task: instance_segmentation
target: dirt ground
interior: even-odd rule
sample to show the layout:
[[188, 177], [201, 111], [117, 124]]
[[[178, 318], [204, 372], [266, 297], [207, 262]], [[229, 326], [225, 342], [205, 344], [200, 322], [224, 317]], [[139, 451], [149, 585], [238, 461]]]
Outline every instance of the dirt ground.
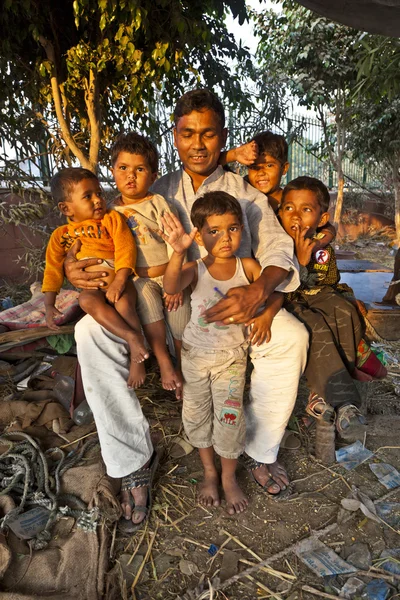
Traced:
[[[352, 485], [375, 501], [386, 497], [388, 492], [369, 469], [369, 462], [387, 462], [400, 470], [400, 401], [394, 390], [400, 379], [400, 369], [396, 362], [400, 357], [400, 346], [386, 346], [391, 359], [389, 380], [360, 385], [368, 413], [368, 427], [365, 446], [374, 453], [373, 458], [352, 471], [347, 471], [337, 463], [327, 469], [314, 458], [315, 424], [304, 421], [304, 409], [308, 393], [305, 381], [301, 380], [296, 405], [290, 426], [301, 439], [301, 449], [296, 451], [281, 450], [279, 459], [286, 467], [293, 486], [290, 497], [281, 501], [274, 500], [257, 486], [243, 467], [239, 467], [238, 478], [250, 501], [247, 512], [236, 516], [227, 515], [224, 507], [206, 509], [196, 504], [196, 485], [201, 479], [201, 465], [196, 451], [179, 459], [173, 458], [175, 436], [182, 434], [179, 405], [167, 394], [154, 401], [145, 389], [140, 394], [145, 412], [150, 418], [153, 435], [164, 455], [154, 486], [153, 506], [149, 523], [131, 538], [120, 538], [117, 534], [112, 550], [114, 566], [109, 579], [110, 592], [117, 582], [122, 583], [122, 598], [166, 600], [180, 598], [187, 600], [205, 598], [237, 600], [269, 598], [312, 598], [320, 590], [336, 596], [348, 577], [320, 578], [304, 565], [293, 552], [283, 552], [294, 544], [325, 528], [330, 530], [319, 539], [344, 557], [349, 547], [360, 542], [368, 545], [373, 561], [378, 559], [382, 550], [400, 546], [399, 534], [400, 518], [395, 516], [394, 527], [368, 519], [359, 511], [355, 512], [346, 523], [336, 524], [342, 499], [351, 495]], [[376, 261], [393, 267], [393, 256], [386, 240], [383, 246], [379, 235], [359, 239], [357, 244], [341, 241], [340, 248], [357, 251], [356, 257]], [[264, 568], [245, 574], [250, 567], [277, 554], [283, 554]], [[382, 573], [369, 571], [370, 575], [360, 575], [365, 582], [382, 577]], [[400, 488], [390, 495], [390, 502], [400, 502]], [[225, 588], [223, 581], [238, 573], [238, 579]], [[307, 584], [318, 591], [311, 593], [302, 589]], [[218, 554], [212, 558], [212, 545], [217, 546]], [[137, 579], [137, 572], [142, 566], [141, 576]], [[397, 594], [393, 586], [392, 597]]]
[[[388, 497], [388, 491], [378, 480], [369, 468], [369, 463], [386, 462], [400, 470], [400, 447], [399, 443], [400, 403], [394, 389], [400, 385], [400, 343], [385, 347], [390, 357], [389, 379], [361, 385], [368, 413], [368, 429], [364, 445], [375, 454], [373, 458], [349, 472], [337, 463], [328, 468], [319, 463], [314, 457], [315, 425], [303, 419], [308, 392], [305, 382], [301, 380], [296, 405], [290, 426], [301, 439], [301, 449], [294, 451], [282, 450], [278, 458], [286, 467], [293, 485], [290, 496], [281, 501], [276, 501], [262, 491], [243, 468], [239, 467], [238, 478], [250, 501], [247, 511], [241, 515], [229, 516], [223, 506], [210, 510], [196, 504], [196, 487], [201, 478], [201, 465], [196, 451], [180, 458], [173, 458], [176, 437], [182, 434], [181, 407], [170, 394], [160, 388], [154, 367], [139, 395], [145, 413], [150, 420], [153, 438], [162, 456], [154, 484], [151, 516], [143, 527], [131, 537], [120, 537], [115, 526], [111, 528], [110, 565], [106, 595], [107, 599], [167, 600], [180, 598], [184, 600], [249, 600], [265, 598], [289, 599], [314, 598], [320, 591], [336, 596], [348, 577], [321, 578], [316, 575], [300, 561], [289, 547], [323, 529], [320, 540], [344, 557], [349, 547], [357, 543], [367, 544], [374, 561], [378, 559], [382, 550], [400, 547], [400, 514], [396, 513], [390, 524], [369, 520], [358, 510], [345, 522], [337, 524], [342, 499], [350, 496], [353, 485], [374, 500]], [[370, 238], [361, 246], [343, 242], [341, 248], [359, 251], [359, 258], [368, 258], [393, 266], [393, 259], [387, 246], [376, 245], [380, 238]], [[386, 575], [369, 569], [367, 564], [359, 576], [366, 582]], [[279, 554], [269, 565], [246, 574], [251, 566]], [[400, 502], [400, 487], [390, 494], [389, 502]], [[398, 596], [399, 576], [395, 584], [391, 583], [391, 597]], [[302, 588], [309, 585], [317, 591], [312, 593]], [[230, 579], [235, 573], [239, 575], [235, 582]], [[374, 562], [375, 568], [379, 568], [380, 562]]]

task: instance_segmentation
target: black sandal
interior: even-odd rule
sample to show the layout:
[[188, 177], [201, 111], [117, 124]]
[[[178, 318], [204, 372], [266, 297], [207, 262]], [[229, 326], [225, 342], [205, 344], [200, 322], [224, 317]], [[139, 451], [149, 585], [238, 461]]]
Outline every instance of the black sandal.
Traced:
[[129, 494], [129, 501], [132, 512], [136, 511], [145, 513], [145, 518], [138, 523], [133, 523], [131, 519], [126, 519], [125, 517], [121, 517], [118, 522], [118, 528], [121, 533], [126, 534], [132, 534], [143, 526], [150, 513], [152, 502], [152, 490], [151, 490], [155, 472], [158, 465], [159, 459], [157, 452], [154, 450], [148, 466], [140, 469], [122, 478], [121, 485], [121, 491], [129, 491], [135, 488], [144, 487], [148, 488], [146, 505], [135, 505], [134, 500], [131, 494]]
[[253, 471], [262, 466], [267, 466], [266, 464], [258, 461], [254, 459], [244, 452], [240, 457], [240, 461], [246, 469], [251, 475], [255, 483], [266, 493], [268, 497], [276, 501], [281, 501], [285, 499], [291, 495], [293, 487], [290, 483], [284, 490], [280, 488], [280, 492], [276, 493], [271, 492], [267, 489], [273, 485], [279, 485], [272, 477], [271, 473], [269, 473], [270, 478], [265, 484], [261, 484], [255, 477]]

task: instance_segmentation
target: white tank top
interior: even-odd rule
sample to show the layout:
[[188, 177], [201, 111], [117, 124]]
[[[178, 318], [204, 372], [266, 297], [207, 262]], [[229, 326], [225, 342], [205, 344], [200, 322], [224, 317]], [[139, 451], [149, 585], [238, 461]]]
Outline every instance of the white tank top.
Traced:
[[223, 281], [215, 279], [212, 277], [202, 259], [197, 260], [198, 273], [197, 284], [191, 295], [191, 318], [183, 333], [183, 341], [193, 346], [210, 349], [222, 349], [239, 347], [245, 340], [245, 324], [232, 324], [226, 325], [221, 321], [213, 323], [206, 323], [204, 316], [206, 310], [212, 307], [221, 299], [221, 295], [213, 289], [217, 287], [224, 295], [230, 288], [246, 285], [250, 283], [244, 271], [241, 259], [236, 257], [236, 270], [234, 275], [231, 279]]

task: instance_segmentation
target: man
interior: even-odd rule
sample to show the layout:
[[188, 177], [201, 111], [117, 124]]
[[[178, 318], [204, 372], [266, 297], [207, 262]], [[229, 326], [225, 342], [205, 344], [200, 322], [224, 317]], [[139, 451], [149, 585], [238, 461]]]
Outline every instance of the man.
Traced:
[[[223, 104], [208, 90], [195, 90], [184, 95], [178, 102], [174, 114], [175, 120], [174, 141], [183, 166], [179, 171], [163, 177], [153, 186], [154, 191], [165, 196], [177, 209], [181, 220], [187, 230], [191, 229], [189, 217], [191, 207], [196, 198], [206, 192], [218, 189], [228, 192], [238, 198], [243, 208], [244, 230], [239, 255], [249, 256], [252, 250], [265, 270], [255, 284], [231, 290], [227, 297], [207, 312], [209, 321], [247, 322], [274, 290], [292, 291], [298, 287], [299, 281], [293, 255], [293, 244], [277, 221], [264, 196], [238, 176], [224, 171], [218, 164], [220, 153], [225, 144], [227, 132], [224, 126]], [[150, 464], [152, 449], [147, 423], [142, 413], [135, 392], [126, 388], [128, 357], [124, 343], [103, 329], [86, 315], [77, 326], [75, 332], [86, 397], [92, 409], [98, 430], [102, 451], [108, 474], [113, 477], [134, 477]], [[246, 422], [248, 430], [246, 449], [249, 467], [256, 482], [272, 494], [277, 494], [289, 484], [285, 469], [276, 460], [280, 442], [296, 398], [299, 378], [305, 367], [308, 339], [304, 326], [286, 311], [280, 310], [272, 325], [272, 340], [252, 351], [253, 369], [251, 389], [251, 401], [246, 414]], [[133, 523], [131, 530], [147, 516], [142, 507], [149, 507], [147, 487], [133, 487], [123, 493], [122, 504], [126, 519]], [[93, 288], [99, 285], [92, 280], [102, 273], [85, 273], [84, 268], [98, 261], [91, 260], [77, 262], [71, 256], [65, 266], [67, 277], [76, 287]], [[211, 495], [207, 505], [217, 504]]]

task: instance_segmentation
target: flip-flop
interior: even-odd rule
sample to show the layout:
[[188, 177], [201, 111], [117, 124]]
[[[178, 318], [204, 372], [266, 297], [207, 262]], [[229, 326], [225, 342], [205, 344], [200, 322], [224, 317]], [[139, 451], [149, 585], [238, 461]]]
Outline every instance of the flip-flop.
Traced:
[[293, 486], [289, 483], [284, 490], [280, 488], [280, 492], [276, 493], [270, 492], [268, 488], [274, 485], [279, 485], [272, 477], [271, 473], [269, 473], [269, 480], [265, 484], [261, 484], [255, 477], [253, 471], [265, 464], [257, 461], [245, 453], [240, 456], [240, 460], [250, 474], [253, 480], [266, 494], [269, 499], [276, 501], [280, 501], [284, 500], [289, 496], [290, 496], [293, 490]]
[[286, 429], [280, 444], [280, 448], [282, 448], [288, 450], [298, 450], [301, 446], [301, 442], [298, 436], [293, 432], [287, 429]]
[[175, 459], [182, 458], [187, 455], [191, 453], [194, 449], [194, 448], [185, 437], [176, 436], [173, 440], [173, 444], [169, 453], [171, 457]]
[[156, 451], [154, 450], [148, 466], [145, 468], [140, 469], [122, 478], [121, 487], [121, 491], [130, 491], [132, 489], [140, 487], [146, 487], [148, 488], [146, 505], [135, 505], [134, 500], [131, 494], [129, 496], [129, 501], [132, 512], [136, 511], [145, 513], [144, 519], [138, 523], [133, 523], [131, 519], [125, 519], [125, 517], [121, 517], [118, 522], [118, 530], [124, 534], [132, 534], [143, 526], [150, 513], [152, 502], [152, 484], [159, 460], [159, 457]]

